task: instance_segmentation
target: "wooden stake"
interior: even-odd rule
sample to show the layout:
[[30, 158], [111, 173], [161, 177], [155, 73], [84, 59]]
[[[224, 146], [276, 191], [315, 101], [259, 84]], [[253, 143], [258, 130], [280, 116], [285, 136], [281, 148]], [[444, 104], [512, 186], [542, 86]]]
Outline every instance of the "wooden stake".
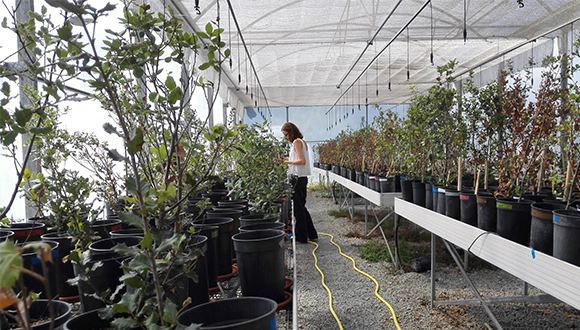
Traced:
[[462, 187], [462, 157], [458, 157], [458, 173], [457, 186], [457, 190], [460, 191], [461, 191]]
[[481, 170], [482, 169], [478, 169], [476, 182], [475, 186], [475, 190], [474, 192], [477, 196], [478, 191], [480, 178]]
[[[489, 167], [489, 163], [486, 159], [485, 163], [484, 174], [484, 189], [488, 190], [488, 183]], [[479, 179], [478, 177], [478, 181], [479, 183]]]
[[565, 184], [563, 197], [563, 201], [566, 202], [568, 201], [568, 190], [572, 188], [569, 183], [571, 175], [572, 167], [571, 161], [569, 160], [568, 159], [568, 164], [566, 174]]
[[544, 170], [545, 154], [545, 148], [542, 153], [540, 168], [538, 172], [537, 181], [537, 187], [536, 191], [539, 193], [541, 188], [544, 174]]

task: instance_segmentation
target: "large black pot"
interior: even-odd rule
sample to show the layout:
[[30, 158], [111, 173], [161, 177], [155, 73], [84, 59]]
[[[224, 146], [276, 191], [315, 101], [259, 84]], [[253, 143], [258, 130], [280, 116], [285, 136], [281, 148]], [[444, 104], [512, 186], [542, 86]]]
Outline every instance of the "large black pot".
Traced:
[[78, 289], [76, 285], [70, 285], [67, 281], [75, 277], [72, 262], [62, 262], [62, 258], [70, 255], [72, 248], [72, 237], [65, 234], [53, 233], [48, 233], [41, 236], [42, 241], [54, 241], [58, 242], [58, 250], [60, 265], [60, 271], [55, 276], [56, 281], [60, 282], [60, 288], [59, 297], [72, 297], [78, 295]]
[[496, 200], [493, 194], [483, 192], [476, 195], [477, 211], [477, 227], [483, 230], [491, 232], [496, 232], [497, 228], [497, 217]]
[[284, 300], [284, 280], [285, 274], [283, 241], [284, 237], [284, 232], [279, 230], [259, 230], [257, 231], [250, 231], [237, 234], [232, 237], [237, 259], [242, 295], [247, 296], [258, 296], [272, 299], [279, 303]]
[[[53, 325], [53, 329], [57, 329], [68, 320], [71, 314], [72, 307], [69, 303], [57, 300], [51, 300], [50, 302], [54, 311], [55, 317]], [[31, 319], [43, 319], [50, 318], [49, 300], [42, 299], [38, 299], [33, 302], [28, 310]], [[51, 321], [48, 321], [32, 325], [32, 330], [49, 330], [51, 327]], [[15, 330], [20, 330], [23, 328], [16, 328]]]
[[401, 181], [400, 179], [400, 184], [402, 195], [403, 200], [410, 202], [413, 202], [413, 193], [412, 180], [406, 180], [402, 179]]
[[529, 245], [531, 222], [531, 207], [532, 201], [526, 200], [522, 200], [518, 201], [513, 199], [505, 199], [501, 198], [496, 201], [497, 215], [497, 234], [505, 238], [528, 247]]
[[[267, 330], [276, 329], [276, 315], [277, 303], [271, 299], [259, 297], [241, 297], [219, 300], [203, 304], [187, 310], [180, 314], [177, 319], [178, 329], [182, 330], [187, 328], [194, 324], [202, 324], [200, 330]], [[69, 330], [82, 330], [80, 329], [66, 329]]]
[[199, 219], [194, 221], [194, 224], [218, 226], [218, 235], [216, 239], [218, 270], [218, 276], [225, 275], [232, 273], [232, 244], [231, 240], [232, 226], [233, 218], [222, 217], [220, 218]]
[[549, 255], [553, 255], [554, 234], [554, 230], [553, 217], [554, 219], [553, 211], [556, 210], [564, 209], [565, 205], [554, 203], [533, 203], [531, 206], [531, 219], [530, 242], [530, 247], [536, 250], [540, 251]]
[[462, 191], [459, 196], [460, 200], [460, 220], [465, 223], [477, 227], [478, 223], [477, 218], [477, 201], [475, 193], [472, 192]]
[[580, 211], [576, 210], [553, 210], [554, 218], [554, 235], [553, 256], [557, 258], [580, 267]]
[[424, 183], [417, 181], [413, 181], [412, 184], [413, 202], [418, 205], [422, 207], [426, 207], [426, 202], [425, 185]]
[[208, 245], [207, 247], [208, 237], [201, 235], [195, 235], [190, 238], [188, 246], [191, 249], [200, 249], [202, 253], [193, 260], [195, 264], [194, 270], [197, 276], [197, 282], [192, 279], [188, 279], [188, 295], [191, 299], [191, 307], [209, 302], [209, 289], [208, 272], [207, 261]]
[[[45, 264], [48, 270], [49, 285], [51, 298], [55, 298], [62, 292], [61, 283], [59, 277], [61, 272], [62, 258], [58, 249], [59, 243], [55, 241], [45, 241], [51, 248], [52, 262]], [[25, 248], [22, 254], [22, 267], [31, 271], [43, 277], [43, 272], [42, 261], [37, 256], [37, 252], [33, 249]], [[23, 273], [23, 278], [24, 284], [28, 291], [31, 292], [40, 293], [40, 297], [44, 299], [48, 299], [48, 293], [43, 283], [36, 278], [25, 273]], [[23, 246], [30, 243], [37, 243], [42, 241], [38, 241], [36, 242], [31, 242], [19, 243]]]
[[218, 273], [218, 241], [217, 241], [219, 234], [219, 226], [207, 224], [192, 224], [196, 234], [201, 235], [207, 237], [206, 248], [207, 246], [207, 252], [205, 252], [206, 261], [207, 265], [207, 269], [208, 287], [211, 288], [217, 287]]
[[28, 222], [22, 222], [18, 223], [10, 223], [8, 228], [4, 228], [0, 227], [0, 231], [10, 231], [14, 233], [12, 239], [17, 243], [29, 242], [34, 241], [41, 241], [41, 235], [46, 234], [46, 228], [45, 224], [37, 222], [32, 223]]
[[245, 216], [240, 217], [240, 226], [246, 226], [254, 223], [265, 222], [278, 222], [280, 218], [280, 214], [270, 214], [256, 213], [258, 214], [253, 214]]

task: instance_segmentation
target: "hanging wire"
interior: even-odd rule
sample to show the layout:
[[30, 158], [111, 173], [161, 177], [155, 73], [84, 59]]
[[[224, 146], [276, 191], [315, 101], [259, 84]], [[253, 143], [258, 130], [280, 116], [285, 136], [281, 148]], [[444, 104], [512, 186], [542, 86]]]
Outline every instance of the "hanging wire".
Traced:
[[[377, 57], [376, 62], [376, 92], [376, 96], [378, 99], [379, 92], [378, 85], [379, 67], [379, 60]], [[375, 54], [376, 52], [376, 43], [375, 45]]]
[[369, 71], [365, 72], [365, 106], [368, 106], [368, 72]]
[[355, 111], [354, 107], [355, 101], [355, 92], [353, 88], [352, 90], [351, 104], [352, 108], [352, 113], [353, 115]]
[[467, 26], [466, 22], [467, 16], [467, 5], [466, 1], [468, 0], [464, 0], [464, 14], [463, 21], [464, 19], [463, 26], [463, 31], [464, 43], [466, 43], [467, 37]]
[[361, 83], [359, 78], [358, 83], [358, 110], [361, 111], [361, 89], [360, 85]]
[[246, 53], [245, 70], [245, 74], [246, 80], [245, 78], [246, 84], [246, 93], [244, 94], [248, 95], [249, 91], [248, 80], [249, 82], [248, 75], [248, 56]]
[[[231, 19], [230, 12], [229, 10], [227, 11], [228, 15], [228, 44], [231, 49], [232, 42], [231, 39]], [[231, 54], [230, 55], [229, 60], [230, 70], [232, 70], [233, 66], [233, 62]]]
[[388, 72], [389, 76], [388, 87], [389, 91], [391, 91], [391, 47], [389, 47], [389, 51], [388, 55], [389, 61]]
[[534, 46], [535, 40], [532, 40], [531, 43], [531, 69], [532, 73], [531, 78], [531, 85], [533, 88], [534, 82], [534, 76], [533, 72], [534, 66]]
[[433, 13], [433, 9], [432, 2], [430, 2], [431, 18], [431, 48], [430, 59], [431, 65], [434, 65], [434, 50], [433, 52], [434, 46], [434, 28]]
[[410, 79], [410, 42], [409, 29], [407, 26], [407, 81], [411, 80]]

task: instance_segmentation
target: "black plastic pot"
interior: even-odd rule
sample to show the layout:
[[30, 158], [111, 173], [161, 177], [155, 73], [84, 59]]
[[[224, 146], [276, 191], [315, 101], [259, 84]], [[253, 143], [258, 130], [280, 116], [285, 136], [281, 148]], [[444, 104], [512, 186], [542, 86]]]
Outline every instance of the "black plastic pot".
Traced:
[[202, 193], [202, 197], [207, 198], [209, 199], [214, 206], [218, 206], [218, 201], [224, 200], [226, 197], [228, 193], [227, 191], [209, 191], [205, 193]]
[[94, 233], [102, 239], [106, 239], [110, 238], [109, 232], [116, 231], [122, 229], [122, 220], [107, 219], [109, 220], [101, 220], [90, 223], [89, 227]]
[[365, 177], [363, 172], [357, 171], [356, 174], [356, 182], [361, 185], [364, 185], [364, 177]]
[[209, 302], [209, 289], [208, 272], [207, 261], [208, 245], [207, 247], [208, 237], [201, 235], [195, 235], [190, 238], [190, 242], [188, 246], [191, 249], [196, 248], [201, 250], [202, 254], [196, 257], [194, 270], [199, 280], [196, 282], [189, 278], [188, 281], [188, 294], [187, 296], [191, 298], [191, 307]]
[[239, 209], [225, 208], [214, 208], [213, 210], [209, 210], [205, 213], [207, 218], [224, 218], [224, 217], [233, 219], [231, 232], [232, 230], [231, 236], [239, 232], [240, 222], [240, 218], [243, 214], [243, 211]]
[[[101, 318], [99, 315], [100, 310], [98, 309], [79, 314], [73, 317], [64, 324], [63, 327], [64, 330], [102, 330], [113, 329], [111, 322], [114, 318], [123, 316], [121, 314], [117, 314], [111, 319]], [[137, 328], [133, 328], [130, 330], [137, 330], [143, 328], [138, 327]]]
[[565, 205], [553, 203], [533, 203], [531, 206], [531, 219], [530, 242], [530, 247], [549, 255], [553, 254], [554, 235], [553, 212], [555, 210], [565, 209]]
[[7, 230], [5, 231], [0, 231], [0, 242], [3, 242], [9, 239], [12, 239], [12, 237], [14, 234], [14, 232], [12, 231]]
[[[189, 327], [193, 324], [203, 324], [200, 329], [203, 330], [267, 330], [276, 329], [276, 315], [277, 303], [270, 299], [259, 297], [242, 297], [219, 300], [203, 304], [187, 310], [180, 314], [177, 319], [178, 329], [184, 329]], [[81, 330], [79, 329], [69, 329], [72, 330]]]
[[284, 280], [285, 274], [283, 241], [284, 237], [284, 232], [279, 230], [260, 230], [258, 231], [250, 231], [237, 234], [232, 237], [236, 254], [242, 294], [244, 296], [256, 296], [269, 298], [279, 303], [284, 300]]
[[218, 226], [218, 237], [217, 235], [216, 240], [218, 271], [218, 276], [225, 275], [232, 273], [232, 247], [231, 236], [233, 218], [222, 217], [220, 218], [212, 218], [195, 220], [194, 224]]
[[368, 177], [367, 184], [367, 188], [372, 189], [370, 190], [375, 190], [375, 176], [373, 176], [369, 175]]
[[72, 297], [78, 295], [78, 289], [76, 285], [68, 285], [67, 280], [75, 277], [72, 262], [62, 262], [62, 258], [68, 256], [73, 248], [72, 243], [72, 237], [65, 234], [63, 235], [56, 233], [48, 233], [41, 236], [42, 241], [54, 241], [58, 242], [58, 253], [60, 257], [60, 271], [55, 276], [54, 280], [60, 282], [60, 288], [59, 297]]
[[433, 210], [433, 185], [428, 183], [426, 183], [425, 186], [425, 193], [424, 191], [425, 197], [425, 207], [430, 210]]
[[477, 211], [477, 227], [483, 230], [491, 232], [496, 232], [497, 228], [497, 217], [496, 200], [494, 194], [484, 193], [479, 193], [476, 195]]
[[554, 240], [553, 249], [553, 256], [559, 259], [570, 263], [577, 266], [580, 266], [580, 211], [576, 210], [553, 210], [554, 217], [553, 220], [554, 228], [554, 232], [553, 236]]
[[460, 193], [459, 200], [460, 198], [460, 220], [465, 223], [476, 227], [478, 226], [477, 219], [477, 201], [475, 193], [471, 192], [464, 192], [466, 191]]
[[28, 241], [41, 241], [41, 235], [46, 234], [46, 226], [42, 223], [35, 222], [37, 223], [19, 222], [21, 223], [10, 223], [8, 228], [0, 228], [0, 231], [10, 231], [15, 234], [11, 237], [16, 243], [20, 243]]
[[283, 230], [284, 228], [284, 224], [280, 222], [258, 222], [260, 223], [255, 223], [248, 225], [240, 227], [240, 232], [252, 231], [259, 230], [264, 230], [268, 229], [273, 230]]
[[119, 238], [126, 237], [144, 237], [144, 230], [140, 228], [129, 228], [127, 229], [122, 229], [115, 231], [110, 232], [109, 234], [111, 238], [111, 239], [115, 240]]
[[438, 203], [439, 197], [438, 199], [439, 190], [439, 186], [433, 185], [432, 194], [432, 202], [433, 206], [432, 210], [436, 212], [437, 212]]
[[436, 211], [441, 214], [445, 215], [446, 213], [446, 208], [445, 195], [447, 188], [443, 187], [438, 187], [437, 200], [437, 207]]
[[421, 182], [415, 181], [413, 183], [412, 181], [413, 202], [417, 205], [424, 207], [425, 207], [426, 203], [425, 184]]
[[451, 190], [446, 190], [445, 195], [445, 215], [454, 219], [459, 220], [461, 219], [460, 202], [460, 192]]
[[207, 252], [205, 253], [207, 268], [208, 287], [213, 288], [217, 286], [218, 270], [218, 245], [217, 239], [219, 235], [219, 226], [204, 224], [206, 225], [192, 224], [193, 228], [195, 229], [195, 233], [207, 237], [206, 248], [207, 246]]
[[199, 202], [204, 201], [209, 201], [209, 198], [205, 197], [198, 196], [196, 197], [192, 197], [188, 199], [186, 204], [185, 213], [193, 215], [194, 218], [200, 218], [204, 217], [206, 211], [202, 211], [197, 205]]
[[395, 185], [394, 178], [392, 177], [381, 177], [379, 181], [380, 183], [380, 187], [381, 193], [387, 193], [394, 192], [395, 190]]
[[250, 225], [255, 223], [266, 222], [275, 222], [279, 221], [280, 217], [279, 214], [266, 214], [258, 213], [240, 217], [240, 226], [245, 226]]
[[[113, 240], [107, 239], [97, 241], [89, 245], [89, 250], [83, 253], [90, 253], [92, 260], [83, 266], [74, 263], [74, 269], [75, 275], [84, 274], [89, 278], [89, 282], [83, 281], [78, 281], [78, 289], [82, 310], [85, 312], [106, 307], [103, 301], [92, 297], [92, 294], [99, 294], [109, 290], [114, 293], [120, 283], [119, 278], [123, 275], [123, 271], [120, 266], [122, 261], [125, 257], [119, 255], [111, 249], [119, 243], [123, 243], [130, 247], [139, 244], [140, 238], [136, 237], [125, 237]], [[124, 292], [124, 290], [117, 295], [117, 299], [121, 298]], [[98, 262], [101, 267], [93, 268]], [[84, 272], [87, 268], [91, 271], [88, 273]]]
[[413, 195], [412, 180], [409, 180], [401, 179], [400, 182], [401, 191], [403, 200], [410, 202], [413, 202]]
[[356, 182], [357, 176], [357, 174], [355, 170], [353, 169], [349, 169], [348, 172], [348, 178], [352, 181]]
[[[57, 300], [52, 300], [50, 303], [51, 304], [55, 314], [55, 320], [54, 318], [53, 328], [57, 329], [68, 320], [71, 314], [72, 307], [69, 303]], [[50, 318], [50, 312], [48, 306], [49, 300], [43, 299], [38, 299], [33, 302], [30, 307], [28, 311], [31, 319], [41, 319]], [[49, 330], [51, 325], [49, 320], [38, 324], [32, 325], [32, 330]], [[23, 328], [15, 328], [11, 330], [20, 330]]]
[[511, 199], [499, 199], [496, 201], [497, 215], [497, 234], [500, 236], [525, 246], [529, 246], [531, 222], [531, 207], [532, 201], [524, 200], [519, 201]]
[[[51, 298], [55, 298], [62, 292], [61, 283], [58, 278], [61, 271], [60, 267], [62, 263], [62, 256], [59, 255], [58, 247], [59, 243], [55, 241], [45, 241], [45, 243], [51, 246], [52, 262], [45, 264], [48, 269], [49, 283]], [[42, 276], [43, 274], [42, 261], [37, 256], [37, 251], [27, 248], [22, 253], [22, 267]], [[48, 295], [45, 287], [43, 283], [34, 277], [23, 273], [24, 284], [28, 291], [31, 292], [40, 293], [40, 297], [44, 299], [48, 299]], [[18, 243], [21, 245], [29, 244], [34, 242], [27, 241], [29, 242]], [[41, 242], [40, 240], [35, 242]]]

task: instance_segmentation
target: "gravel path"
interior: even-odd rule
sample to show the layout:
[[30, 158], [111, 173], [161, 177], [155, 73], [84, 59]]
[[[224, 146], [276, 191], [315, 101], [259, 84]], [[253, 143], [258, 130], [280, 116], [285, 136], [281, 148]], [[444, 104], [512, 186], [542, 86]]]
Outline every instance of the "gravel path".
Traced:
[[[352, 232], [364, 233], [364, 223], [353, 223], [347, 218], [335, 218], [328, 215], [327, 210], [339, 208], [330, 198], [317, 197], [318, 193], [310, 193], [306, 205], [311, 214], [318, 231], [334, 235], [335, 242], [341, 246], [343, 252], [355, 259], [358, 268], [374, 277], [380, 284], [379, 294], [392, 306], [401, 329], [496, 329], [482, 306], [444, 306], [430, 307], [430, 273], [402, 273], [393, 270], [392, 265], [386, 262], [370, 263], [358, 257], [357, 250], [368, 240], [344, 236]], [[375, 285], [371, 280], [354, 270], [351, 261], [341, 256], [329, 237], [320, 236], [318, 240], [319, 247], [316, 253], [319, 266], [324, 273], [326, 283], [332, 292], [334, 309], [344, 329], [396, 329], [390, 310], [374, 295]], [[320, 273], [316, 270], [312, 253], [316, 245], [296, 243], [296, 256], [298, 320], [299, 329], [315, 330], [319, 329], [330, 330], [339, 328], [329, 309], [327, 292], [322, 285]], [[510, 303], [489, 306], [503, 329], [578, 329], [580, 322], [580, 312], [567, 304], [522, 304]], [[484, 298], [523, 295], [523, 282], [501, 270], [486, 269], [467, 272]], [[437, 271], [436, 296], [438, 300], [475, 299], [475, 296], [466, 283], [457, 267], [439, 267]], [[530, 295], [542, 293], [530, 286]]]

